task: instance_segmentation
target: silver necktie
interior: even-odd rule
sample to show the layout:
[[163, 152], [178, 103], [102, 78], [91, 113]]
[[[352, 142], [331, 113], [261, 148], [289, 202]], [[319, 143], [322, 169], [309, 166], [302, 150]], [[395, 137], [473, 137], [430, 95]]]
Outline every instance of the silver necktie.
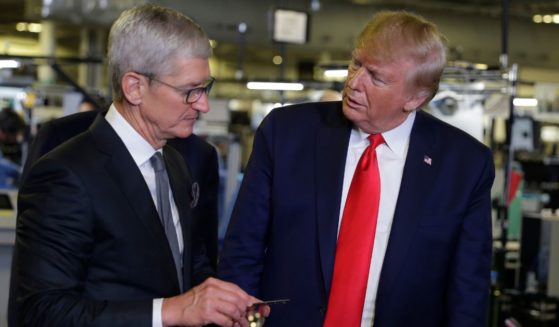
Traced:
[[157, 203], [157, 207], [161, 221], [164, 227], [165, 233], [171, 249], [177, 272], [181, 293], [183, 290], [182, 267], [182, 258], [179, 247], [177, 235], [174, 224], [171, 209], [171, 205], [169, 197], [170, 190], [169, 181], [162, 154], [157, 152], [150, 158], [150, 162], [155, 171]]

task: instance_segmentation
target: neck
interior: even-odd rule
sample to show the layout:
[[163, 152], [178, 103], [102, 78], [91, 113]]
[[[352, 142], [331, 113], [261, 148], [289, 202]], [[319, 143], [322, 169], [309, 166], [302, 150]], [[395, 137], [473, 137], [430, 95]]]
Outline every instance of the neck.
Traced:
[[141, 113], [141, 106], [137, 105], [132, 105], [126, 102], [115, 103], [114, 104], [116, 109], [120, 114], [134, 129], [137, 132], [156, 150], [161, 149], [165, 145], [167, 140], [165, 138], [159, 137], [157, 132], [153, 125], [148, 123], [144, 118]]

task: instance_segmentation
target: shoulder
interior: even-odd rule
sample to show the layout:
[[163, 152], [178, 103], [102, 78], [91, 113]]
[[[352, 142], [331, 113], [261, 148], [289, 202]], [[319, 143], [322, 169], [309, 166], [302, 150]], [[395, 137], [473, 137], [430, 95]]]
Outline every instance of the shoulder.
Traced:
[[67, 139], [84, 131], [92, 124], [95, 119], [99, 114], [96, 112], [81, 112], [66, 116], [44, 123], [43, 126], [39, 129], [39, 133], [44, 127], [46, 131], [55, 131]]
[[120, 151], [126, 151], [126, 148], [118, 136], [104, 118], [100, 117], [97, 122], [91, 122], [80, 131], [52, 150], [42, 157], [39, 161], [46, 160], [56, 161], [61, 164], [77, 167], [83, 166], [90, 167], [96, 163], [102, 161]]
[[322, 126], [332, 126], [332, 127], [349, 125], [349, 121], [345, 118], [343, 114], [341, 101], [335, 101], [331, 102], [312, 102], [290, 105], [274, 109], [266, 116], [261, 125], [264, 129], [269, 125], [273, 125], [291, 129], [303, 128], [310, 129]]
[[178, 151], [185, 151], [188, 153], [193, 153], [193, 152], [209, 154], [215, 152], [215, 148], [199, 136], [195, 134], [193, 134], [186, 138], [177, 138], [169, 140], [168, 143], [170, 145]]
[[168, 141], [168, 145], [179, 153], [187, 163], [188, 166], [195, 171], [209, 169], [217, 165], [217, 159], [218, 157], [217, 152], [213, 145], [210, 144], [197, 135], [193, 134], [186, 138], [182, 139], [176, 138]]
[[336, 112], [341, 111], [342, 105], [342, 101], [334, 101], [332, 102], [311, 102], [289, 105], [273, 109], [268, 116], [274, 117], [275, 116], [281, 117], [288, 116], [306, 116], [311, 117], [315, 116], [319, 117], [332, 115]]
[[464, 131], [443, 121], [424, 111], [420, 111], [417, 113], [416, 120], [412, 133], [416, 133], [416, 135], [428, 135], [430, 141], [433, 145], [442, 147], [457, 153], [467, 156], [472, 156], [476, 154], [487, 156], [492, 156], [490, 149], [483, 143]]
[[99, 114], [99, 113], [92, 111], [82, 112], [72, 114], [50, 121], [50, 124], [57, 127], [63, 127], [71, 125], [78, 124], [88, 126], [92, 124], [95, 119]]

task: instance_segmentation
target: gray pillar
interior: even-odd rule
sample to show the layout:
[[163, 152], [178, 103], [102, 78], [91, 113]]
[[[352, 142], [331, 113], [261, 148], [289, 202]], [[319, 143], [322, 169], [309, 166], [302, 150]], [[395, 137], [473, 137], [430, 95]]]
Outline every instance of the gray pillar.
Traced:
[[[104, 58], [104, 48], [105, 38], [103, 29], [93, 29], [84, 27], [81, 31], [80, 36], [80, 43], [79, 54], [81, 58], [96, 58], [94, 59]], [[103, 64], [97, 63], [84, 63], [80, 65], [78, 73], [78, 81], [79, 85], [87, 89], [103, 90]]]
[[[54, 23], [49, 21], [41, 21], [42, 29], [39, 35], [39, 41], [40, 51], [42, 55], [47, 56], [54, 56], [55, 54], [56, 43], [55, 32], [56, 31]], [[38, 82], [46, 84], [53, 84], [55, 81], [55, 74], [51, 67], [47, 63], [38, 67]]]

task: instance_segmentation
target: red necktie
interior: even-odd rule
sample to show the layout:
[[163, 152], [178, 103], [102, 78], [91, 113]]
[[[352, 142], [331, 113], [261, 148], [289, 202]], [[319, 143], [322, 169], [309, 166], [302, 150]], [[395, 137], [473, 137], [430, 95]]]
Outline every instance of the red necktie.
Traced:
[[356, 168], [349, 190], [342, 218], [336, 249], [333, 277], [324, 326], [328, 327], [353, 326], [361, 326], [362, 315], [376, 228], [380, 193], [380, 179], [375, 148], [385, 142], [381, 134], [369, 135], [370, 144], [363, 153]]

